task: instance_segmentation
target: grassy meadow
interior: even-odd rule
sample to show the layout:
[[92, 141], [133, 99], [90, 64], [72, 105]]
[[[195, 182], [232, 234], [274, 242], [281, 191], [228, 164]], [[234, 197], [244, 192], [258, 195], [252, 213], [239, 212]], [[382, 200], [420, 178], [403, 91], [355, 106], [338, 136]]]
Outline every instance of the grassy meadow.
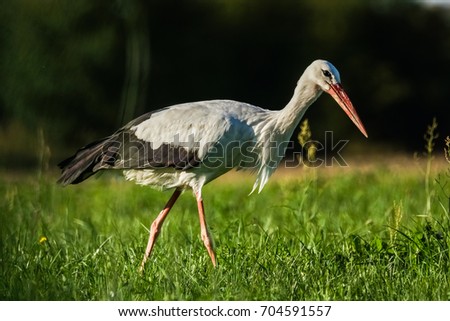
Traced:
[[92, 178], [82, 184], [63, 188], [55, 184], [56, 174], [45, 173], [17, 176], [5, 174], [0, 183], [0, 258], [0, 299], [6, 300], [450, 300], [449, 267], [450, 230], [447, 189], [450, 179], [447, 165], [430, 167], [426, 188], [426, 164], [414, 164], [413, 158], [390, 163], [320, 169], [304, 168], [278, 171], [261, 193], [248, 196], [253, 182], [252, 176], [238, 172], [230, 173], [206, 186], [203, 192], [208, 223], [215, 243], [219, 266], [214, 269], [201, 241], [195, 200], [189, 191], [181, 196], [166, 221], [143, 276], [137, 272], [147, 241], [149, 226], [171, 194], [137, 186], [116, 175], [103, 175], [96, 179]]

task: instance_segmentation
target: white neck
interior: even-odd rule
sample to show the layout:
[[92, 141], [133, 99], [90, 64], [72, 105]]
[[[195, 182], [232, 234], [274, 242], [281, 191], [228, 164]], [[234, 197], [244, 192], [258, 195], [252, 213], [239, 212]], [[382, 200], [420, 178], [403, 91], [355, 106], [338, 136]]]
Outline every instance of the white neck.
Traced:
[[290, 137], [302, 118], [308, 108], [323, 92], [319, 87], [304, 74], [297, 83], [293, 96], [284, 109], [280, 110], [277, 114], [276, 129], [280, 132]]

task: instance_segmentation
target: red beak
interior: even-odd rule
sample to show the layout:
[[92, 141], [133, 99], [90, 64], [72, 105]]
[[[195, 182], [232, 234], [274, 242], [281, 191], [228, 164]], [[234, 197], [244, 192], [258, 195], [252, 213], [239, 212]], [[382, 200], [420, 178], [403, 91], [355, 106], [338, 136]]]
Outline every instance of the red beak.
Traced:
[[326, 92], [331, 95], [340, 106], [344, 110], [348, 116], [358, 128], [365, 137], [368, 138], [367, 132], [366, 131], [356, 111], [353, 106], [353, 105], [348, 96], [341, 85], [341, 84], [337, 83], [335, 84], [330, 84], [330, 89]]

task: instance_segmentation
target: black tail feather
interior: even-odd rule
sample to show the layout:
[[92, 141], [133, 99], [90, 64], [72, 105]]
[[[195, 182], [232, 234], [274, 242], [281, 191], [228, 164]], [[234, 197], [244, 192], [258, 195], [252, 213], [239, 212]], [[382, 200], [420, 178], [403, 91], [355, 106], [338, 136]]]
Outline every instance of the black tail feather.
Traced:
[[109, 139], [105, 138], [85, 146], [80, 149], [72, 156], [62, 161], [57, 166], [62, 170], [61, 175], [57, 182], [64, 186], [71, 184], [78, 184], [96, 173], [99, 169], [96, 165], [100, 162], [102, 162], [105, 149]]

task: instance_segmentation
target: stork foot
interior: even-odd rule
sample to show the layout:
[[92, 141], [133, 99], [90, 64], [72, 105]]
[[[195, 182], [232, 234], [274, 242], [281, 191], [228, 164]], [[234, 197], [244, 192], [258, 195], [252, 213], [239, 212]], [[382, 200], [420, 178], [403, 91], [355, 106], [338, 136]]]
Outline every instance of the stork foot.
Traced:
[[212, 263], [215, 268], [217, 267], [217, 264], [215, 252], [213, 247], [212, 240], [210, 236], [208, 231], [206, 230], [207, 231], [202, 231], [201, 236], [203, 242], [211, 259]]
[[215, 252], [213, 247], [213, 243], [208, 230], [207, 227], [204, 210], [203, 201], [199, 193], [196, 194], [197, 198], [197, 201], [199, 217], [200, 223], [201, 233], [201, 237], [204, 244], [211, 259], [213, 266], [216, 267], [217, 265], [216, 257]]

